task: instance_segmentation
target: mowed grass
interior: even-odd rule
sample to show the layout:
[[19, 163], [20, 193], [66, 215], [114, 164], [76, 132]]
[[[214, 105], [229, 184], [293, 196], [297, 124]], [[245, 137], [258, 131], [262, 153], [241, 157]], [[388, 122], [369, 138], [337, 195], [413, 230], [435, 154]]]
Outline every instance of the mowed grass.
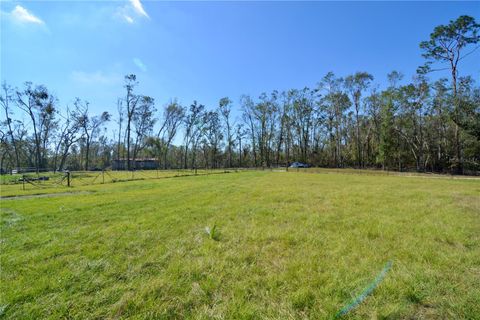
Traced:
[[[70, 173], [70, 189], [68, 186], [66, 172], [61, 172], [53, 173], [49, 172], [36, 174], [36, 173], [5, 175], [0, 176], [0, 189], [2, 197], [8, 197], [57, 193], [74, 192], [79, 190], [83, 187], [95, 184], [103, 184], [141, 180], [172, 178], [184, 176], [201, 175], [207, 175], [227, 172], [227, 170], [219, 169], [209, 170], [201, 169], [197, 170], [181, 169], [176, 170], [147, 170], [125, 171], [74, 171]], [[48, 180], [38, 180], [39, 177], [48, 177]], [[24, 175], [27, 179], [27, 183], [22, 181]]]
[[[1, 200], [1, 260], [0, 309], [5, 319], [76, 318], [103, 319], [332, 319], [339, 309], [367, 287], [388, 261], [394, 262], [392, 268], [378, 287], [363, 303], [346, 315], [346, 319], [478, 319], [480, 315], [480, 181], [368, 175], [289, 172], [241, 172], [228, 174], [126, 182], [75, 188], [85, 193], [44, 197]], [[217, 231], [216, 240], [206, 234], [205, 228], [215, 226]]]

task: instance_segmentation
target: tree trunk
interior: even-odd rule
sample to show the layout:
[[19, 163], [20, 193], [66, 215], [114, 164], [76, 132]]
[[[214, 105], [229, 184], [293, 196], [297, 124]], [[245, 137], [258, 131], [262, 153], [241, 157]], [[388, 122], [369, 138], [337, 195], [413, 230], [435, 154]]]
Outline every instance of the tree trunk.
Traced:
[[459, 127], [457, 123], [459, 115], [457, 95], [457, 73], [456, 66], [452, 63], [452, 80], [454, 104], [454, 117], [456, 118], [454, 122], [454, 132], [455, 146], [456, 162], [455, 174], [463, 174], [463, 167], [462, 150], [461, 146], [460, 137]]
[[131, 171], [130, 153], [130, 143], [131, 127], [130, 129], [131, 121], [131, 116], [128, 117], [127, 128], [127, 157], [126, 161], [127, 165], [127, 170]]
[[90, 145], [90, 139], [87, 135], [86, 149], [85, 162], [85, 166], [84, 170], [87, 171], [89, 170], [89, 161]]
[[18, 150], [15, 139], [14, 138], [10, 120], [8, 113], [8, 99], [9, 99], [7, 95], [9, 93], [6, 93], [6, 99], [5, 103], [7, 104], [5, 107], [5, 112], [6, 118], [8, 125], [8, 129], [12, 144], [13, 144], [15, 155], [16, 165], [16, 169], [18, 170], [20, 166], [19, 155]]
[[363, 167], [362, 163], [362, 158], [361, 153], [362, 153], [361, 149], [360, 140], [360, 133], [359, 114], [359, 109], [358, 102], [356, 102], [356, 107], [355, 105], [356, 113], [356, 135], [357, 163], [358, 167], [361, 168]]
[[185, 145], [184, 154], [184, 169], [187, 169], [187, 164], [188, 148], [188, 144]]

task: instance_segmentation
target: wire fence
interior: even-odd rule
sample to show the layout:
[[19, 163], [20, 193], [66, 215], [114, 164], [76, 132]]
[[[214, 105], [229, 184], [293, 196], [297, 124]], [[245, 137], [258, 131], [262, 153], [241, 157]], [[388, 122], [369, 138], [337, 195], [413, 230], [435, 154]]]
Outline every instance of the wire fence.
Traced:
[[0, 185], [4, 188], [20, 188], [24, 190], [84, 186], [104, 184], [129, 181], [160, 179], [191, 176], [199, 176], [215, 174], [220, 174], [238, 171], [240, 169], [178, 169], [174, 170], [146, 170], [124, 171], [113, 171], [109, 170], [95, 171], [76, 171], [32, 173], [1, 175]]
[[6, 174], [0, 176], [0, 185], [2, 193], [8, 190], [25, 190], [55, 188], [87, 186], [91, 185], [104, 184], [128, 181], [172, 178], [177, 177], [196, 176], [216, 174], [243, 171], [272, 171], [276, 172], [338, 174], [372, 175], [419, 176], [432, 177], [431, 174], [408, 173], [374, 170], [345, 169], [325, 168], [304, 168], [270, 167], [255, 167], [251, 168], [206, 169], [184, 169], [154, 170], [114, 171], [110, 170], [96, 171], [76, 171], [54, 172], [30, 172], [15, 174]]

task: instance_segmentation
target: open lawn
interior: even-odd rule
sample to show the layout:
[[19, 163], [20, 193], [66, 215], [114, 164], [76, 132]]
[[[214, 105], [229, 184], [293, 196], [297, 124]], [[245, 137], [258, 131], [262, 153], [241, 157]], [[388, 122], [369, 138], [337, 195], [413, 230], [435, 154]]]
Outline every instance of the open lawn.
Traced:
[[[369, 285], [389, 260], [394, 264], [385, 278], [367, 299], [343, 318], [350, 319], [480, 319], [480, 180], [357, 174], [258, 171], [105, 184], [70, 188], [71, 194], [5, 199], [1, 199], [1, 258], [0, 311], [5, 319], [83, 318], [186, 319], [332, 319], [340, 309]], [[2, 186], [10, 195], [23, 193], [18, 186], [14, 188]], [[215, 226], [218, 232], [213, 238], [206, 235], [205, 228]]]
[[[228, 172], [222, 169], [208, 170], [201, 169], [197, 170], [183, 169], [177, 169], [175, 170], [147, 170], [125, 171], [75, 171], [70, 173], [70, 187], [83, 187], [95, 184], [101, 184], [154, 179], [171, 178], [185, 176], [214, 174]], [[66, 172], [59, 172], [55, 173], [49, 172], [34, 173], [5, 175], [0, 176], [0, 188], [2, 197], [11, 197], [29, 195], [45, 194], [67, 192], [72, 192], [72, 188], [68, 188], [68, 178]]]

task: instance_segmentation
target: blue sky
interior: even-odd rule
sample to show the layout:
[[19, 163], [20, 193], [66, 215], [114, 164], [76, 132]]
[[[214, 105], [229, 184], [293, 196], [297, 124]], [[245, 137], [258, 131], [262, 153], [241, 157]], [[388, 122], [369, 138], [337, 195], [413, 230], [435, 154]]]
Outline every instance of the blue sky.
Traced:
[[[393, 70], [402, 71], [408, 80], [423, 61], [418, 43], [426, 39], [436, 25], [445, 24], [463, 14], [471, 15], [480, 21], [480, 2], [203, 2], [126, 1], [69, 1], [1, 1], [1, 80], [18, 87], [26, 80], [39, 84], [44, 84], [58, 96], [61, 106], [71, 105], [75, 96], [88, 100], [94, 112], [109, 111], [116, 115], [116, 98], [124, 95], [123, 76], [130, 73], [136, 73], [140, 84], [136, 92], [153, 96], [159, 108], [175, 96], [186, 106], [195, 99], [212, 109], [221, 97], [228, 96], [237, 103], [241, 93], [258, 96], [261, 92], [313, 86], [330, 70], [342, 77], [357, 71], [367, 71], [375, 75], [375, 83], [381, 86], [385, 83], [387, 73]], [[459, 72], [480, 78], [480, 49], [463, 61]], [[443, 73], [431, 77], [449, 76]]]

